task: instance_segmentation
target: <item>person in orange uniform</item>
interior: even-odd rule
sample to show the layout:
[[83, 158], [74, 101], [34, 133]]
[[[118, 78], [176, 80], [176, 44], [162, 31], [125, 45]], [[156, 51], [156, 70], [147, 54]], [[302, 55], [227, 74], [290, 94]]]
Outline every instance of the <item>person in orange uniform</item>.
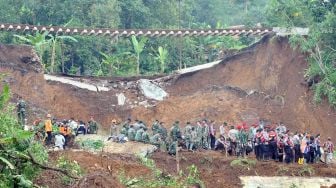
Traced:
[[44, 123], [45, 127], [45, 130], [47, 134], [47, 138], [46, 145], [50, 145], [51, 144], [52, 136], [52, 128], [51, 115], [49, 114], [47, 114], [47, 121], [46, 119]]
[[68, 146], [67, 145], [71, 136], [71, 129], [66, 123], [64, 126], [64, 130], [63, 134], [65, 138], [65, 142], [64, 146]]

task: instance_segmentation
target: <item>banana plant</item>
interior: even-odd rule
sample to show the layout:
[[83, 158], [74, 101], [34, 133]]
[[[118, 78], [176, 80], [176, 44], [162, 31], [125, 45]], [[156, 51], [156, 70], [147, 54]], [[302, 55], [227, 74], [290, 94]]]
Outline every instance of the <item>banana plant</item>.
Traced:
[[19, 39], [19, 40], [31, 45], [32, 45], [37, 52], [39, 56], [40, 60], [44, 66], [45, 61], [44, 63], [43, 59], [43, 55], [50, 43], [50, 39], [48, 39], [48, 32], [44, 32], [42, 33], [36, 32], [36, 34], [34, 35], [30, 35], [30, 34], [26, 36], [16, 35], [13, 36]]
[[160, 65], [161, 73], [164, 73], [165, 69], [166, 59], [167, 61], [168, 55], [168, 50], [164, 48], [161, 46], [159, 46], [157, 56], [156, 54], [156, 59], [159, 61]]
[[146, 38], [141, 38], [139, 42], [136, 37], [133, 35], [131, 39], [135, 53], [136, 53], [137, 67], [137, 73], [139, 76], [140, 72], [140, 55], [143, 51], [145, 46], [148, 39]]

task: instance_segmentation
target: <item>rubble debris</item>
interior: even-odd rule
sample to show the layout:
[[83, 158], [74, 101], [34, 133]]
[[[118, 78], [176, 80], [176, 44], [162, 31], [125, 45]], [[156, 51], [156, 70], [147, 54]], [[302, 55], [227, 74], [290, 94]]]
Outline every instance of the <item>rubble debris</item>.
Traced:
[[145, 79], [141, 79], [138, 81], [138, 85], [139, 89], [145, 97], [152, 99], [159, 100], [157, 101], [162, 101], [164, 98], [168, 96], [168, 95], [162, 88], [157, 85], [153, 83], [149, 80]]
[[122, 93], [118, 93], [120, 94], [116, 94], [116, 95], [118, 99], [118, 105], [121, 106], [125, 105], [126, 99], [125, 95]]

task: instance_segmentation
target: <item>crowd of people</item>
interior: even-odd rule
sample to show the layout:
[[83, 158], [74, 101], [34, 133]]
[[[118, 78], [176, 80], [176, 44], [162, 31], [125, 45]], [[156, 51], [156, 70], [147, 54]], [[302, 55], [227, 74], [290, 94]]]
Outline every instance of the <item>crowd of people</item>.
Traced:
[[300, 164], [307, 163], [314, 163], [320, 160], [324, 153], [322, 160], [329, 164], [333, 158], [334, 146], [329, 136], [323, 144], [319, 134], [292, 132], [281, 122], [277, 124], [268, 124], [264, 121], [260, 121], [252, 125], [248, 125], [244, 122], [234, 126], [225, 122], [218, 127], [214, 121], [209, 121], [206, 119], [193, 123], [187, 122], [183, 129], [180, 128], [180, 122], [176, 121], [168, 132], [165, 127], [164, 123], [157, 120], [149, 127], [142, 121], [136, 120], [133, 122], [129, 118], [127, 121], [118, 125], [114, 119], [110, 129], [111, 135], [110, 139], [117, 142], [134, 141], [152, 144], [164, 151], [168, 151], [168, 154], [175, 155], [177, 146], [189, 151], [204, 150], [218, 150], [226, 153], [230, 155], [243, 156], [248, 155], [254, 151], [255, 155], [258, 160], [272, 160], [289, 163], [296, 162]]
[[48, 146], [55, 145], [53, 146], [60, 149], [64, 149], [72, 139], [80, 134], [86, 135], [87, 134], [97, 134], [99, 125], [94, 119], [92, 115], [90, 119], [91, 120], [86, 123], [83, 121], [72, 118], [68, 120], [59, 120], [52, 118], [50, 114], [47, 113], [46, 120], [42, 121], [41, 119], [34, 120], [33, 127], [28, 127], [24, 129], [28, 130], [31, 129], [35, 130], [37, 139], [45, 140], [45, 144]]
[[[277, 124], [269, 124], [262, 120], [252, 125], [243, 122], [236, 125], [231, 125], [226, 122], [219, 125], [214, 121], [210, 121], [206, 119], [194, 123], [186, 122], [184, 128], [180, 128], [180, 121], [175, 121], [169, 131], [162, 121], [156, 120], [151, 126], [147, 126], [145, 122], [138, 120], [133, 121], [129, 118], [125, 122], [119, 123], [113, 119], [111, 123], [109, 140], [121, 143], [129, 141], [141, 142], [155, 145], [162, 151], [166, 151], [171, 155], [175, 155], [177, 148], [190, 151], [215, 150], [224, 152], [228, 155], [237, 156], [242, 156], [249, 155], [254, 151], [257, 160], [272, 160], [289, 163], [296, 162], [300, 164], [307, 163], [314, 163], [321, 160], [329, 164], [333, 159], [334, 146], [329, 136], [323, 144], [319, 134], [292, 132], [281, 122]], [[52, 119], [49, 113], [44, 123], [40, 120], [33, 122], [36, 128], [40, 127], [46, 135], [46, 145], [51, 145], [53, 140], [56, 147], [62, 149], [66, 146], [70, 139], [79, 134], [88, 134], [97, 133], [99, 125], [91, 115], [90, 122], [86, 123], [74, 119], [58, 121]]]

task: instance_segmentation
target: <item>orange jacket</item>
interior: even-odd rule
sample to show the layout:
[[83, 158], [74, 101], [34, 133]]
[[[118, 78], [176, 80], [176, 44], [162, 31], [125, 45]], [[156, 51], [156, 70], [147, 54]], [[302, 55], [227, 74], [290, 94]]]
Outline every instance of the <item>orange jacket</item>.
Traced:
[[64, 126], [60, 126], [59, 128], [59, 132], [63, 135], [65, 135], [65, 127]]
[[64, 135], [70, 135], [71, 133], [71, 128], [67, 127], [68, 128], [64, 128]]
[[50, 118], [49, 120], [45, 120], [45, 131], [48, 132], [52, 132], [52, 124]]

